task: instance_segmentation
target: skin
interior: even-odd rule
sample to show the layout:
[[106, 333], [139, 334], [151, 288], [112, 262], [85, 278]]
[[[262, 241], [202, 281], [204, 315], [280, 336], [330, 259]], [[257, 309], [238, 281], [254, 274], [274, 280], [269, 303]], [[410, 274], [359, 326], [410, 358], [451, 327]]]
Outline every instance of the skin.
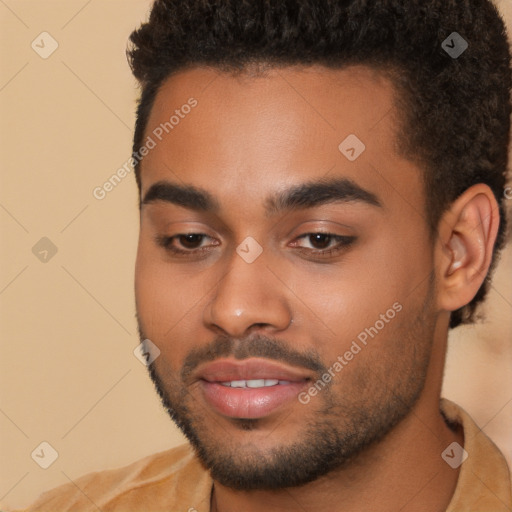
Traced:
[[[147, 136], [193, 96], [199, 104], [142, 160], [142, 199], [153, 184], [165, 180], [207, 190], [219, 204], [219, 211], [204, 213], [159, 200], [143, 203], [136, 270], [136, 301], [140, 332], [162, 351], [152, 366], [165, 394], [177, 403], [181, 396], [201, 442], [213, 453], [221, 451], [236, 465], [251, 460], [264, 464], [272, 450], [304, 440], [308, 425], [323, 421], [330, 428], [349, 429], [357, 410], [372, 412], [401, 392], [412, 404], [385, 436], [325, 475], [302, 485], [279, 490], [238, 490], [215, 480], [211, 509], [218, 512], [243, 511], [330, 510], [351, 511], [445, 510], [455, 489], [458, 473], [445, 463], [440, 454], [453, 441], [464, 444], [462, 433], [448, 428], [438, 408], [450, 312], [472, 300], [487, 272], [499, 222], [495, 199], [486, 185], [473, 186], [454, 202], [442, 218], [436, 237], [429, 234], [420, 168], [397, 153], [399, 116], [394, 106], [394, 88], [387, 79], [365, 66], [330, 71], [322, 67], [273, 69], [261, 78], [246, 74], [237, 77], [213, 69], [193, 68], [170, 77], [161, 87], [149, 118]], [[186, 357], [222, 337], [251, 345], [256, 335], [269, 337], [293, 353], [314, 354], [325, 367], [330, 367], [364, 329], [370, 327], [397, 301], [404, 308], [336, 375], [329, 387], [305, 405], [294, 399], [248, 428], [210, 408], [197, 381], [180, 377]], [[267, 216], [265, 210], [267, 197], [295, 185], [333, 177], [348, 178], [378, 198], [380, 207], [359, 201], [341, 201]], [[154, 240], [193, 232], [208, 235], [195, 246], [207, 247], [201, 256], [175, 256]], [[307, 252], [319, 247], [302, 235], [320, 231], [356, 238], [354, 243], [335, 254], [321, 257]], [[352, 163], [337, 148], [349, 134], [356, 134], [367, 149]], [[250, 235], [264, 250], [257, 260], [249, 264], [236, 253], [237, 246]], [[174, 239], [173, 247], [192, 250]], [[316, 374], [303, 369], [313, 380]], [[410, 397], [415, 387], [419, 396]]]

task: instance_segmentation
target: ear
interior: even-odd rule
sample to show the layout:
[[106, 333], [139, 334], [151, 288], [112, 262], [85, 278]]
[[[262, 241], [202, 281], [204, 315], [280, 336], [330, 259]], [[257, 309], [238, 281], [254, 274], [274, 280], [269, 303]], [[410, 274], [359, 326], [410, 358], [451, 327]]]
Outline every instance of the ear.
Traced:
[[441, 310], [454, 311], [468, 304], [475, 296], [486, 277], [492, 260], [493, 250], [497, 235], [499, 223], [499, 210], [497, 202], [490, 188], [483, 184], [477, 184], [465, 191], [451, 206], [440, 221], [435, 253], [436, 269], [438, 284], [438, 305]]

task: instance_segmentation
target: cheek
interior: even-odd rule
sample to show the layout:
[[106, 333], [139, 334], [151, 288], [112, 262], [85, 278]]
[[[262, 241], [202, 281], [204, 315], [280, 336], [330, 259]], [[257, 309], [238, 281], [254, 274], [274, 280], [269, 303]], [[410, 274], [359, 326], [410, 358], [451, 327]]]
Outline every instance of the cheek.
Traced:
[[[375, 237], [359, 249], [350, 254], [342, 263], [307, 279], [301, 279], [300, 296], [304, 301], [329, 329], [326, 333], [344, 342], [355, 338], [359, 333], [372, 326], [379, 320], [381, 315], [391, 310], [390, 316], [395, 317], [394, 313], [399, 304], [404, 308], [408, 302], [415, 303], [425, 291], [432, 265], [429, 249], [424, 239], [419, 239], [412, 243], [404, 242], [409, 237], [394, 237], [390, 234], [385, 237]], [[339, 344], [334, 344], [335, 350], [340, 350]]]
[[163, 351], [170, 344], [169, 341], [183, 338], [183, 331], [188, 329], [196, 308], [200, 306], [201, 292], [204, 296], [204, 286], [199, 289], [195, 285], [199, 282], [189, 274], [177, 271], [178, 265], [172, 265], [165, 260], [165, 256], [161, 250], [153, 247], [147, 240], [142, 239], [139, 243], [135, 272], [135, 292], [137, 312], [139, 320], [146, 336], [154, 342]]

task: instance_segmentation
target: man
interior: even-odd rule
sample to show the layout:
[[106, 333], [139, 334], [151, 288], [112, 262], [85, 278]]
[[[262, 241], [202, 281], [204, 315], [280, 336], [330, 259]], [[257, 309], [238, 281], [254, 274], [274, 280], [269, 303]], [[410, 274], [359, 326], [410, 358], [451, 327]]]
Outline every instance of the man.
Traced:
[[444, 0], [292, 0], [285, 2], [230, 0], [156, 0], [149, 21], [131, 35], [130, 63], [142, 89], [135, 130], [133, 163], [140, 192], [140, 233], [135, 281], [138, 324], [150, 373], [165, 407], [191, 444], [145, 458], [125, 468], [95, 473], [43, 495], [29, 510], [46, 511], [325, 511], [511, 511], [510, 476], [503, 456], [460, 407], [440, 398], [448, 329], [473, 321], [476, 306], [484, 299], [495, 256], [505, 241], [504, 196], [510, 116], [510, 56], [503, 24], [490, 0], [451, 2]]

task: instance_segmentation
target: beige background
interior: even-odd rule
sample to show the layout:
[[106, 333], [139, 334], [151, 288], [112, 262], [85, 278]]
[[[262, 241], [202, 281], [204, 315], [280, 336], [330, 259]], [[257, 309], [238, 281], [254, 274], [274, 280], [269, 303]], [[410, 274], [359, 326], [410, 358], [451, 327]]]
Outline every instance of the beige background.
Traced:
[[[151, 0], [0, 0], [1, 43], [0, 50], [1, 153], [2, 165], [0, 199], [1, 259], [0, 282], [1, 325], [0, 400], [0, 504], [4, 508], [28, 504], [43, 490], [74, 479], [87, 472], [126, 464], [143, 456], [184, 441], [162, 409], [143, 366], [132, 354], [138, 342], [134, 313], [133, 276], [138, 224], [136, 185], [131, 174], [101, 201], [94, 198], [91, 191], [109, 178], [129, 158], [137, 90], [123, 54], [130, 31], [147, 15]], [[462, 404], [512, 461], [512, 374], [511, 370], [512, 352], [512, 251], [509, 245], [501, 263], [489, 301], [489, 321], [483, 325], [458, 330], [451, 340], [444, 394]], [[31, 459], [31, 452], [44, 440], [60, 454], [54, 464], [44, 471]], [[41, 58], [30, 46], [43, 31], [50, 33], [60, 46], [48, 59]], [[32, 248], [42, 237], [48, 237], [59, 251], [44, 264], [32, 253]], [[499, 5], [512, 23], [511, 0], [502, 0]]]

